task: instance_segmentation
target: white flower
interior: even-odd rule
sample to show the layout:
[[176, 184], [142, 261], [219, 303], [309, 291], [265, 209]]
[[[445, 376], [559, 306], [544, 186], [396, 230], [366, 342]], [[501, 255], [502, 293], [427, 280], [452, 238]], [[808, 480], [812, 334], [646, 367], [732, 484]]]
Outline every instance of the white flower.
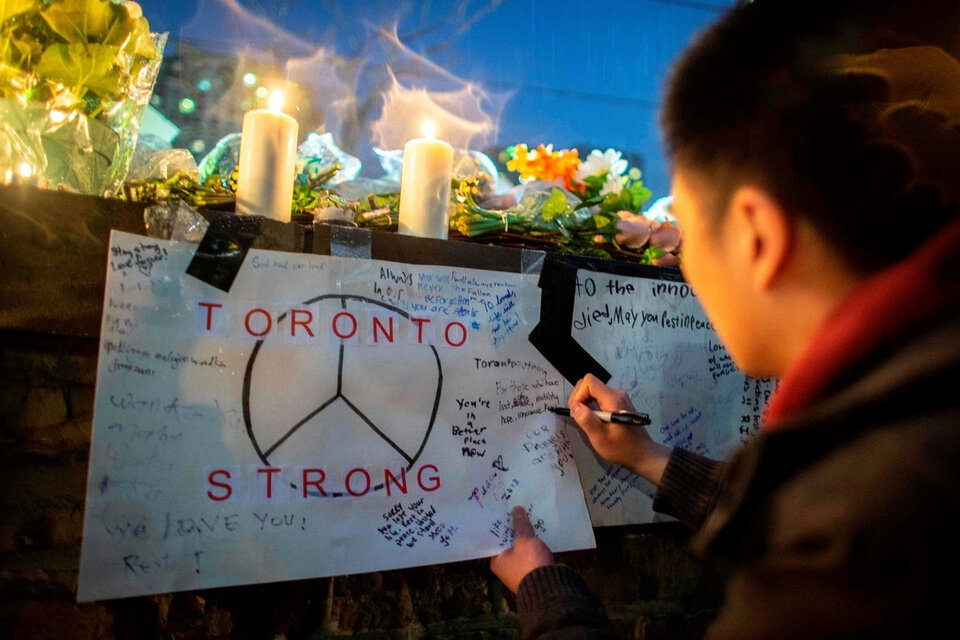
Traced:
[[588, 177], [602, 175], [607, 172], [611, 175], [619, 177], [626, 171], [628, 165], [627, 161], [621, 158], [622, 154], [611, 148], [602, 153], [598, 149], [593, 150], [587, 158], [578, 168], [576, 174], [577, 179], [582, 182]]
[[612, 173], [607, 173], [607, 177], [600, 191], [600, 196], [605, 196], [611, 193], [619, 195], [621, 193], [623, 186], [622, 180], [620, 176]]

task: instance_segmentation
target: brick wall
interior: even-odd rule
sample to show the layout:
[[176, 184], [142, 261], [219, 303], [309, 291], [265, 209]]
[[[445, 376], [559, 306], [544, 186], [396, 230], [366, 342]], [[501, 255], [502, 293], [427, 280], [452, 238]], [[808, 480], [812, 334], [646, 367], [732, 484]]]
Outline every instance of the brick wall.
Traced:
[[[26, 193], [0, 188], [0, 344], [0, 638], [22, 639], [259, 638], [517, 638], [518, 630], [514, 598], [490, 572], [485, 560], [388, 572], [80, 604], [75, 603], [96, 367], [97, 341], [108, 229], [142, 231], [141, 212], [133, 205], [47, 192]], [[688, 556], [687, 533], [677, 524], [597, 529], [598, 550], [561, 555], [559, 560], [579, 568], [604, 606], [618, 635], [639, 640], [699, 638], [719, 605], [721, 582], [716, 572]]]

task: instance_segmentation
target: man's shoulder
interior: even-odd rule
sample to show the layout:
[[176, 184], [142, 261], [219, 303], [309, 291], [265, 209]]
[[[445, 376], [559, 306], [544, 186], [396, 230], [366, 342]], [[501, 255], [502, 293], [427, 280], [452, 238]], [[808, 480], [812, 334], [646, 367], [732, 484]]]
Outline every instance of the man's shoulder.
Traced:
[[938, 485], [956, 480], [953, 470], [960, 472], [960, 389], [954, 388], [960, 377], [960, 315], [955, 315], [925, 332], [917, 334], [866, 367], [856, 379], [800, 416], [790, 433], [772, 433], [766, 443], [758, 443], [765, 454], [786, 459], [799, 452], [806, 452], [808, 459], [777, 492], [785, 499], [807, 501], [837, 502], [847, 496], [867, 510], [871, 504], [883, 502], [910, 487], [932, 489]]
[[756, 547], [813, 548], [829, 539], [838, 547], [851, 544], [853, 539], [884, 530], [905, 532], [925, 521], [936, 527], [945, 508], [954, 512], [960, 507], [960, 391], [950, 389], [960, 377], [960, 323], [954, 318], [910, 339], [875, 360], [861, 375], [791, 420], [782, 429], [761, 436], [734, 457], [727, 478], [727, 502], [721, 502], [698, 536], [696, 547], [734, 556], [755, 553]]
[[770, 540], [773, 545], [800, 544], [812, 535], [839, 537], [838, 544], [852, 543], [869, 535], [869, 531], [906, 534], [942, 520], [945, 513], [956, 513], [960, 503], [960, 406], [949, 410], [921, 412], [911, 418], [870, 430], [834, 449], [786, 481], [772, 492], [769, 503]]

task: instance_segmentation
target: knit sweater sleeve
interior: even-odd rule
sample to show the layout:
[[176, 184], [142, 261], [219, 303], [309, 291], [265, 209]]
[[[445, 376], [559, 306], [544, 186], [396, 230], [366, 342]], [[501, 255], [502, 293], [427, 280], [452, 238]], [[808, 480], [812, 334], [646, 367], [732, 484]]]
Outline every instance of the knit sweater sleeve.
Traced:
[[[571, 568], [561, 565], [552, 565], [533, 570], [522, 579], [517, 594], [517, 609], [521, 627], [521, 640], [612, 640], [614, 637], [582, 577]], [[655, 510], [677, 518], [692, 529], [697, 530], [716, 505], [722, 493], [722, 478], [727, 465], [675, 447], [664, 471], [653, 505]]]
[[577, 639], [600, 640], [611, 640], [615, 639], [582, 577], [574, 570], [563, 565], [551, 565], [536, 569], [527, 574], [521, 582], [517, 594], [517, 608], [521, 626], [521, 640], [570, 640]]
[[653, 501], [653, 510], [675, 517], [692, 530], [698, 530], [708, 515], [716, 506], [722, 494], [722, 480], [727, 464], [713, 460], [679, 448], [674, 448], [665, 469]]

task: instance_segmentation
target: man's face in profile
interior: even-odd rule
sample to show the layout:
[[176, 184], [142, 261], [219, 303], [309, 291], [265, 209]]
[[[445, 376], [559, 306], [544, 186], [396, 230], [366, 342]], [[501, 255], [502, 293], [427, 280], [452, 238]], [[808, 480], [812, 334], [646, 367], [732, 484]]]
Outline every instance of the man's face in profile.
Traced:
[[749, 277], [736, 257], [744, 238], [739, 237], [725, 212], [709, 211], [709, 205], [715, 201], [710, 186], [694, 172], [678, 168], [673, 172], [672, 189], [673, 202], [671, 208], [683, 232], [682, 270], [687, 281], [693, 288], [716, 330], [740, 368], [750, 375], [751, 358], [756, 330], [750, 308], [751, 295], [748, 285]]

